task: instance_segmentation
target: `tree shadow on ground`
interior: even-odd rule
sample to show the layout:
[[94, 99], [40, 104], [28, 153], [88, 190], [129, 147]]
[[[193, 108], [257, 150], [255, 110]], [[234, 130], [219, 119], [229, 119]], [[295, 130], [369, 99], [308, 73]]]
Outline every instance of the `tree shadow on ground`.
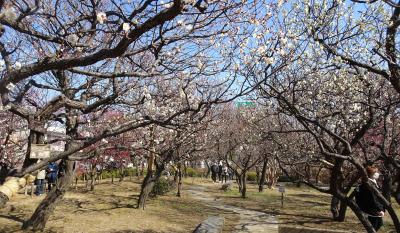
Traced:
[[0, 215], [0, 218], [4, 218], [8, 219], [22, 223], [25, 221], [22, 217], [24, 216], [10, 215]]
[[315, 194], [297, 193], [299, 194], [288, 194], [287, 196], [299, 197], [306, 198], [320, 198], [320, 196]]
[[[227, 196], [223, 198], [232, 199], [240, 199], [242, 200], [247, 199], [240, 196]], [[219, 196], [218, 198], [220, 198]]]
[[333, 221], [332, 218], [327, 217], [318, 215], [319, 216], [315, 215], [299, 214], [294, 214], [288, 213], [277, 211], [268, 211], [263, 210], [259, 211], [268, 214], [284, 216], [288, 216], [299, 217], [307, 218], [316, 219], [316, 218], [325, 220], [326, 221]]
[[118, 231], [111, 231], [111, 233], [168, 233], [164, 231], [145, 230], [143, 231], [124, 230], [120, 230]]
[[[20, 232], [29, 233], [37, 233], [37, 231], [27, 230], [22, 231], [21, 228], [22, 224], [21, 226], [15, 226], [11, 227], [7, 226], [1, 226], [0, 228], [0, 232], [3, 233], [22, 233]], [[46, 229], [43, 231], [39, 231], [42, 233], [58, 233], [63, 231], [61, 231], [51, 229]]]

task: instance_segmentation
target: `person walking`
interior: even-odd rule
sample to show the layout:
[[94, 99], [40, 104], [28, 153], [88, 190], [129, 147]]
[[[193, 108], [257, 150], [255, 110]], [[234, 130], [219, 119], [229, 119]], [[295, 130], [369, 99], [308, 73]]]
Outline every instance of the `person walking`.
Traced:
[[48, 191], [52, 191], [51, 190], [55, 185], [57, 181], [58, 171], [58, 165], [54, 162], [52, 162], [48, 165], [47, 170], [48, 187]]
[[228, 168], [225, 164], [222, 169], [222, 179], [223, 183], [225, 179], [225, 184], [227, 182], [228, 172]]
[[218, 167], [218, 178], [219, 182], [223, 183], [222, 182], [222, 180], [223, 166], [222, 161], [220, 161]]
[[44, 192], [44, 188], [46, 175], [46, 171], [43, 169], [44, 170], [39, 170], [37, 173], [35, 183], [36, 187], [35, 194], [37, 196], [42, 195]]
[[[358, 188], [358, 190], [356, 193], [356, 200], [357, 204], [360, 208], [368, 217], [368, 219], [375, 230], [377, 231], [382, 227], [383, 223], [383, 217], [385, 213], [384, 207], [379, 201], [377, 195], [373, 191], [368, 188], [366, 183], [363, 182]], [[366, 169], [369, 181], [380, 191], [380, 188], [377, 183], [379, 176], [378, 168], [370, 166]]]
[[215, 161], [211, 167], [211, 177], [214, 183], [216, 182], [218, 170], [218, 166], [216, 162]]

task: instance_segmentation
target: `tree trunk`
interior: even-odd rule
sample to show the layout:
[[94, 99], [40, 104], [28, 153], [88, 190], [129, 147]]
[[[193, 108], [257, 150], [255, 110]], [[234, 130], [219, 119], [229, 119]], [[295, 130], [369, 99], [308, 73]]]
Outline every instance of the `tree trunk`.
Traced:
[[[183, 163], [184, 171], [183, 169], [183, 174], [186, 179], [187, 177], [187, 167], [186, 163]], [[182, 170], [181, 168], [180, 170]], [[182, 171], [181, 172], [182, 174]]]
[[246, 198], [247, 190], [246, 184], [247, 180], [247, 172], [243, 172], [241, 175], [242, 183], [241, 196], [242, 198]]
[[260, 179], [259, 188], [259, 192], [263, 192], [264, 188], [265, 181], [266, 175], [267, 170], [268, 160], [267, 158], [264, 158], [263, 166]]
[[174, 171], [174, 182], [177, 183], [178, 181], [178, 170]]
[[89, 180], [86, 172], [84, 176], [85, 184], [85, 188], [88, 188], [89, 184]]
[[340, 201], [337, 197], [333, 196], [331, 198], [331, 211], [333, 219], [333, 220], [338, 221], [336, 220], [340, 217], [339, 216]]
[[164, 165], [160, 165], [162, 166], [157, 167], [155, 174], [153, 174], [154, 172], [150, 170], [151, 171], [148, 171], [144, 180], [141, 186], [141, 190], [138, 201], [137, 208], [140, 209], [145, 209], [146, 202], [150, 193], [152, 190], [155, 184], [159, 179], [161, 176], [161, 175], [165, 168]]
[[205, 163], [207, 167], [206, 179], [209, 179], [211, 171], [211, 168], [209, 164], [207, 164], [209, 163], [205, 161]]
[[396, 180], [397, 185], [396, 188], [394, 195], [394, 197], [397, 203], [400, 204], [400, 171], [397, 171]]
[[23, 229], [31, 229], [35, 231], [41, 231], [44, 229], [47, 222], [50, 216], [53, 212], [56, 206], [62, 199], [65, 193], [71, 184], [74, 176], [74, 161], [67, 161], [67, 168], [65, 174], [56, 185], [56, 188], [52, 189], [45, 198], [39, 205], [31, 217], [28, 221], [23, 224]]
[[94, 191], [95, 187], [95, 181], [97, 177], [96, 167], [94, 165], [91, 171], [91, 180], [90, 187], [90, 191]]
[[8, 169], [6, 165], [4, 164], [5, 165], [0, 165], [0, 185], [2, 185], [4, 183], [8, 173]]
[[236, 172], [236, 179], [238, 186], [238, 190], [241, 194], [242, 192], [242, 188], [243, 186], [242, 181], [241, 174], [240, 174]]
[[340, 201], [343, 202], [352, 209], [353, 212], [358, 218], [363, 225], [367, 233], [376, 233], [376, 232], [369, 221], [362, 212], [361, 210], [350, 198], [346, 197], [342, 196], [344, 197], [337, 197], [336, 199], [339, 200], [339, 198], [340, 198]]
[[391, 196], [392, 180], [390, 172], [389, 174], [384, 174], [383, 179], [384, 177], [382, 184], [382, 193], [385, 198], [391, 203]]
[[120, 177], [119, 182], [122, 182], [123, 181], [125, 177], [125, 173], [123, 168], [121, 168], [120, 171]]
[[337, 221], [339, 222], [343, 222], [345, 221], [347, 206], [345, 202], [341, 201], [340, 200], [339, 209], [338, 215], [337, 217]]
[[260, 185], [260, 172], [261, 174], [259, 167], [259, 166], [254, 167], [256, 168], [256, 184], [259, 185]]
[[397, 215], [396, 211], [393, 209], [392, 205], [391, 205], [386, 208], [386, 209], [390, 216], [397, 232], [400, 232], [400, 222]]
[[[344, 179], [342, 170], [343, 160], [335, 159], [335, 164], [332, 171], [331, 170], [330, 185], [332, 190], [334, 190], [339, 193], [343, 193], [344, 189], [343, 184]], [[338, 197], [333, 195], [331, 201], [331, 209], [332, 217], [334, 221], [340, 221], [340, 215], [341, 201]]]
[[322, 167], [320, 167], [316, 175], [315, 180], [316, 185], [320, 184], [319, 183], [319, 177], [322, 170]]
[[[33, 214], [30, 219], [23, 224], [23, 229], [31, 229], [35, 231], [40, 230], [41, 232], [44, 228], [50, 216], [53, 212], [56, 206], [62, 199], [64, 195], [67, 190], [71, 185], [74, 177], [75, 162], [63, 159], [61, 163], [65, 166], [63, 175], [58, 181], [55, 188], [53, 188], [41, 202]], [[73, 138], [77, 136], [77, 127], [78, 127], [75, 116], [73, 118], [73, 110], [67, 108], [66, 111], [68, 115], [66, 123], [66, 134]], [[30, 137], [35, 136], [37, 137], [29, 138], [41, 142], [44, 138], [44, 134], [30, 134]], [[68, 142], [65, 146], [65, 150], [68, 150], [73, 142]], [[24, 165], [33, 161], [29, 160], [25, 160]], [[63, 79], [64, 83], [62, 84], [65, 85], [68, 81], [67, 79]], [[28, 154], [30, 150], [28, 143]], [[70, 95], [69, 98], [73, 98]]]
[[136, 163], [136, 176], [139, 177], [140, 176], [139, 171], [139, 163]]
[[178, 176], [178, 180], [177, 195], [179, 197], [181, 197], [181, 193], [182, 179], [182, 174], [181, 163], [178, 163], [178, 170], [177, 168]]
[[145, 209], [146, 199], [147, 201], [148, 196], [152, 189], [155, 183], [155, 180], [153, 176], [153, 172], [152, 171], [148, 171], [144, 179], [141, 187], [141, 191], [139, 197], [137, 207], [139, 209]]
[[141, 176], [145, 175], [144, 174], [144, 162], [141, 162], [140, 175]]

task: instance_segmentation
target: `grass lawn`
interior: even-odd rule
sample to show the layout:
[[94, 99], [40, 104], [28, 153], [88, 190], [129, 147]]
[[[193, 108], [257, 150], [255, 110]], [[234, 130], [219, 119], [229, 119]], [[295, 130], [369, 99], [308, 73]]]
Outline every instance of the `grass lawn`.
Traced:
[[[238, 206], [252, 210], [256, 210], [277, 215], [279, 220], [280, 226], [290, 226], [303, 227], [318, 228], [336, 230], [344, 230], [350, 232], [366, 232], [350, 209], [347, 210], [347, 217], [345, 222], [341, 223], [335, 222], [331, 220], [330, 205], [330, 196], [304, 186], [300, 188], [293, 186], [286, 186], [286, 192], [284, 196], [284, 208], [281, 207], [281, 195], [277, 189], [272, 190], [268, 189], [261, 193], [258, 192], [258, 186], [252, 184], [248, 185], [248, 197], [245, 199], [241, 198], [236, 185], [232, 191], [224, 192], [218, 188], [222, 185], [215, 185], [208, 181], [204, 185], [208, 185], [208, 192], [217, 196], [218, 199], [227, 204]], [[391, 220], [389, 216], [385, 216], [384, 221], [384, 227], [378, 232], [395, 232]], [[395, 203], [395, 209], [400, 210], [399, 206]]]
[[[184, 190], [181, 198], [176, 197], [174, 192], [148, 201], [146, 211], [135, 209], [140, 187], [140, 180], [117, 182], [111, 184], [110, 180], [106, 180], [96, 186], [95, 192], [88, 192], [82, 183], [79, 185], [77, 191], [73, 189], [67, 193], [64, 199], [56, 208], [55, 212], [51, 217], [46, 227], [46, 232], [101, 232], [119, 232], [117, 233], [139, 232], [143, 233], [162, 232], [168, 233], [173, 232], [179, 233], [190, 232], [202, 221], [210, 215], [224, 215], [226, 224], [224, 232], [231, 232], [238, 217], [230, 213], [226, 213], [220, 210], [206, 206], [201, 203], [190, 198]], [[27, 220], [43, 197], [32, 197], [19, 194], [8, 203], [6, 208], [0, 211], [0, 232], [19, 232], [23, 221]]]

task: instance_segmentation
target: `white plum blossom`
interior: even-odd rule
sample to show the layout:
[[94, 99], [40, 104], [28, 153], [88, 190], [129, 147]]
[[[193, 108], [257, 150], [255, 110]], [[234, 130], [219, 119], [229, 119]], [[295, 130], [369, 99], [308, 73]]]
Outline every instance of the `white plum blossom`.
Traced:
[[96, 17], [97, 21], [101, 24], [105, 23], [107, 20], [107, 16], [105, 12], [98, 12]]
[[17, 16], [13, 7], [7, 7], [4, 9], [3, 16], [4, 18], [9, 21], [12, 22], [16, 21], [17, 17]]
[[18, 70], [22, 68], [22, 64], [21, 63], [17, 61], [17, 63], [16, 61], [14, 65], [15, 69], [17, 69]]
[[274, 58], [272, 57], [265, 57], [263, 58], [265, 63], [270, 65], [271, 64], [275, 63], [274, 62]]
[[171, 8], [173, 6], [173, 2], [168, 2], [170, 3], [165, 3], [164, 6], [166, 8]]
[[1, 59], [0, 62], [0, 71], [5, 69], [5, 61]]
[[259, 46], [257, 49], [257, 53], [260, 54], [261, 54], [265, 53], [266, 49], [266, 47], [264, 46]]
[[128, 33], [130, 29], [130, 27], [129, 23], [124, 23], [123, 22], [122, 29], [125, 33]]
[[16, 87], [13, 83], [9, 83], [6, 87], [9, 91], [13, 91]]
[[185, 29], [188, 31], [194, 30], [193, 29], [193, 25], [186, 25]]
[[187, 5], [194, 5], [196, 2], [196, 0], [184, 0], [183, 3]]
[[180, 26], [184, 26], [185, 24], [183, 20], [181, 19], [177, 21], [177, 25]]
[[76, 34], [72, 34], [67, 37], [67, 41], [72, 45], [74, 45], [78, 42], [79, 38]]

